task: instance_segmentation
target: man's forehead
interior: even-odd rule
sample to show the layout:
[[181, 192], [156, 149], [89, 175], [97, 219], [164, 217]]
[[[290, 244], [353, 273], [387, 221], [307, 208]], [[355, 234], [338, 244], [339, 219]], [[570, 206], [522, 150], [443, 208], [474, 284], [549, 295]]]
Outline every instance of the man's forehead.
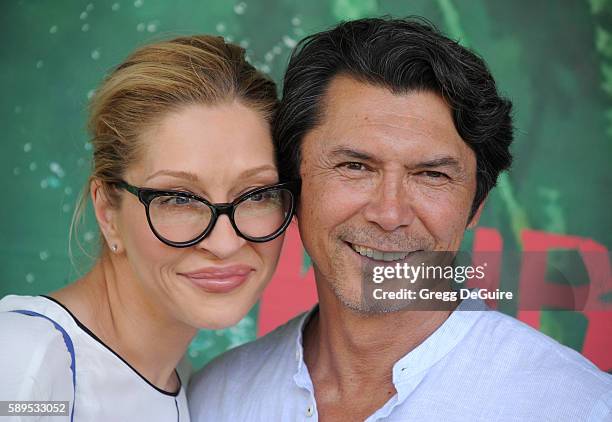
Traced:
[[414, 91], [396, 94], [386, 88], [362, 82], [347, 76], [338, 76], [331, 81], [325, 96], [322, 122], [313, 132], [314, 136], [324, 141], [321, 146], [325, 150], [334, 149], [340, 144], [357, 144], [365, 148], [369, 147], [397, 150], [393, 153], [406, 152], [405, 148], [419, 148], [424, 154], [428, 148], [436, 151], [428, 151], [436, 155], [455, 155], [459, 159], [470, 149], [456, 131], [450, 110], [446, 103], [438, 94], [427, 91]]
[[449, 106], [440, 95], [429, 91], [411, 91], [404, 93], [393, 93], [387, 88], [360, 81], [349, 76], [341, 75], [332, 79], [325, 93], [322, 103], [322, 126], [329, 126], [350, 128], [379, 126], [382, 131], [386, 126], [390, 129], [434, 130], [442, 134], [455, 135], [456, 131]]
[[358, 79], [349, 75], [340, 74], [331, 79], [325, 91], [325, 103], [341, 101], [352, 104], [365, 102], [373, 104], [377, 103], [384, 104], [388, 102], [400, 102], [404, 99], [412, 97], [420, 97], [424, 95], [420, 100], [423, 101], [425, 96], [436, 97], [436, 105], [440, 106], [443, 115], [450, 115], [450, 108], [439, 93], [425, 88], [421, 89], [394, 90], [384, 85]]

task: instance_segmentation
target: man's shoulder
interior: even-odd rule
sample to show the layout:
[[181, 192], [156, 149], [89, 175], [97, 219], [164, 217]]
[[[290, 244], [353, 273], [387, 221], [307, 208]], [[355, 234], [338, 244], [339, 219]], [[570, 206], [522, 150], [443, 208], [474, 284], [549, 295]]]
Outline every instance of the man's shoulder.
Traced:
[[[298, 337], [302, 321], [305, 315], [301, 314], [268, 334], [254, 341], [232, 349], [217, 357], [196, 374], [192, 379], [189, 386], [189, 399], [190, 405], [197, 403], [199, 407], [215, 400], [221, 400], [229, 394], [240, 394], [233, 397], [242, 397], [257, 386], [261, 387], [265, 390], [277, 383], [282, 379], [290, 379], [293, 375], [293, 364], [297, 369], [297, 363], [295, 359]], [[192, 409], [196, 414], [198, 409]]]
[[612, 392], [612, 376], [602, 371], [577, 351], [561, 344], [551, 337], [512, 317], [496, 311], [487, 311], [476, 325], [471, 344], [473, 356], [490, 357], [490, 365], [495, 367], [496, 373], [506, 374], [509, 379], [527, 382], [532, 386], [540, 383], [549, 386], [558, 383], [594, 397]]

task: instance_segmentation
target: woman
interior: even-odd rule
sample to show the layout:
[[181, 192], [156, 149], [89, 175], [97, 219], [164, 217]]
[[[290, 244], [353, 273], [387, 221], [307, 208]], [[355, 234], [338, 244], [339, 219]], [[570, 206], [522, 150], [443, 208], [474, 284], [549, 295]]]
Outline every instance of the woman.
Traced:
[[294, 207], [291, 184], [279, 183], [269, 126], [277, 106], [275, 85], [246, 62], [243, 50], [216, 37], [193, 36], [152, 44], [135, 52], [107, 78], [92, 99], [89, 125], [94, 151], [93, 168], [88, 187], [101, 235], [102, 249], [98, 260], [86, 276], [47, 297], [6, 296], [0, 303], [0, 379], [0, 400], [67, 400], [69, 420], [106, 421], [189, 421], [184, 384], [175, 370], [198, 328], [218, 329], [236, 324], [251, 308], [272, 276], [282, 245], [282, 233], [290, 222]]

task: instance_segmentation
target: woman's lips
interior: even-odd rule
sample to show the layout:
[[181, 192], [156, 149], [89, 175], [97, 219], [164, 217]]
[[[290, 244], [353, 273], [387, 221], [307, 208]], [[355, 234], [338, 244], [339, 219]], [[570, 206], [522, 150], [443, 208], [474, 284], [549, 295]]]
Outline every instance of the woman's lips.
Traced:
[[227, 293], [239, 287], [246, 281], [250, 274], [254, 270], [252, 267], [244, 265], [237, 265], [226, 267], [209, 267], [186, 273], [178, 273], [189, 279], [192, 283], [206, 291], [212, 293]]

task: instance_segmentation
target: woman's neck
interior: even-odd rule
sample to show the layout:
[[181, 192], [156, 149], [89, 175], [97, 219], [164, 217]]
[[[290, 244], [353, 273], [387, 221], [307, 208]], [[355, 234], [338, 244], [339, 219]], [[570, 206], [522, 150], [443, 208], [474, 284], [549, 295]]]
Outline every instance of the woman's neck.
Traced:
[[125, 360], [144, 377], [155, 386], [163, 390], [173, 392], [179, 388], [179, 381], [176, 377], [175, 370], [197, 330], [170, 317], [163, 304], [153, 303], [145, 289], [145, 285], [135, 278], [126, 260], [121, 258], [111, 259], [107, 256], [103, 256], [87, 275], [66, 287], [50, 295], [67, 307], [80, 321], [111, 349]]

